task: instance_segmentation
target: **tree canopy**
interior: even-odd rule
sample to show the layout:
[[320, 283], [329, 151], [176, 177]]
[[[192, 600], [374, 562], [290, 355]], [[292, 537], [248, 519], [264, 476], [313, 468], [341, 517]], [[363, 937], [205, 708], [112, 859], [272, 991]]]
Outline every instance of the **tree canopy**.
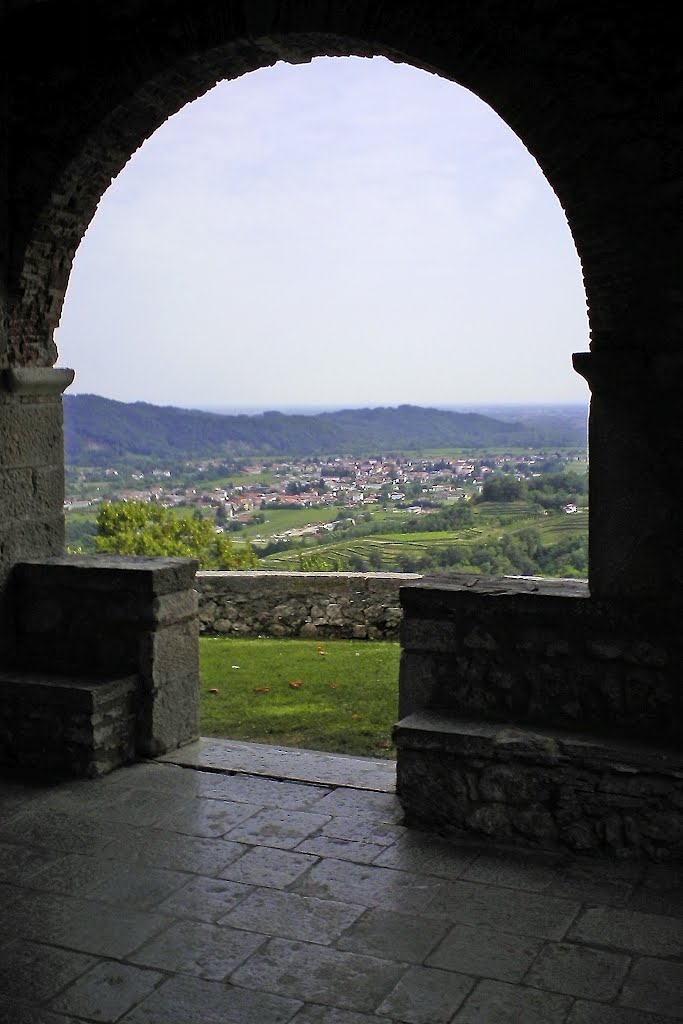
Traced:
[[102, 503], [97, 519], [96, 548], [102, 553], [142, 556], [161, 556], [190, 557], [198, 560], [200, 569], [230, 570], [256, 568], [258, 561], [251, 547], [247, 544], [236, 545], [226, 534], [217, 532], [211, 520], [204, 519], [201, 514], [177, 515], [170, 509], [158, 504], [139, 501]]

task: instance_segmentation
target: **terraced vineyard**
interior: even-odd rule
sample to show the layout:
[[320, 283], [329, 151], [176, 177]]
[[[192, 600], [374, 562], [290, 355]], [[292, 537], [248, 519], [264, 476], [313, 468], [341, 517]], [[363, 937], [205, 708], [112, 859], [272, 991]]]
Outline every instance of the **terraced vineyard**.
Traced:
[[[319, 549], [322, 556], [330, 562], [351, 563], [354, 557], [366, 560], [371, 566], [376, 563], [384, 571], [401, 571], [400, 558], [407, 556], [420, 559], [429, 552], [452, 547], [454, 543], [463, 543], [465, 538], [455, 538], [453, 534], [441, 533], [411, 535], [407, 534], [390, 534], [339, 541], [323, 545]], [[299, 551], [293, 551], [270, 555], [263, 559], [263, 568], [292, 570], [297, 568], [299, 563]]]
[[[588, 510], [580, 510], [576, 513], [545, 512], [527, 503], [488, 503], [476, 507], [473, 526], [453, 531], [423, 532], [392, 532], [344, 538], [331, 537], [323, 543], [305, 549], [307, 553], [313, 551], [331, 566], [383, 571], [436, 571], [451, 568], [461, 571], [494, 571], [549, 575], [584, 575], [582, 557], [576, 554], [585, 548], [588, 524]], [[301, 549], [271, 554], [262, 560], [263, 568], [290, 570], [299, 568]], [[544, 566], [553, 564], [554, 557], [558, 565], [549, 573]], [[535, 557], [538, 564], [535, 569], [528, 561]]]
[[550, 543], [571, 536], [587, 535], [588, 529], [588, 509], [579, 509], [576, 514], [548, 517], [538, 525], [543, 535], [544, 542]]

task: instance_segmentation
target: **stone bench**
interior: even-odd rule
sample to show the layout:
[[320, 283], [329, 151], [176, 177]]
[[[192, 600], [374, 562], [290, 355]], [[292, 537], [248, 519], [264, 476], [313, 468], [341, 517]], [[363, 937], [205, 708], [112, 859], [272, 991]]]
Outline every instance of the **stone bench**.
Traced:
[[645, 855], [655, 860], [683, 857], [683, 753], [627, 740], [618, 741], [560, 730], [516, 727], [500, 723], [466, 720], [432, 712], [417, 712], [398, 723], [393, 733], [398, 750], [397, 787], [408, 825], [439, 829], [456, 834], [480, 833], [504, 842], [589, 854], [600, 853], [621, 856]]
[[[199, 687], [197, 599], [193, 586], [197, 562], [187, 559], [110, 556], [66, 556], [16, 565], [14, 577], [16, 642], [11, 668], [0, 682], [0, 701], [6, 708], [0, 767], [28, 774], [98, 774], [134, 757], [155, 757], [197, 739], [199, 731]], [[18, 754], [22, 745], [28, 752], [25, 757]]]
[[410, 823], [446, 830], [467, 831], [504, 841], [548, 848], [624, 856], [672, 857], [683, 853], [683, 711], [680, 671], [682, 642], [677, 610], [594, 601], [582, 581], [482, 577], [462, 574], [424, 580], [402, 587], [403, 624], [399, 696], [399, 722], [394, 731], [397, 748], [397, 791]]
[[0, 766], [5, 774], [27, 777], [96, 777], [132, 760], [135, 754], [137, 679], [133, 676], [108, 679], [83, 678], [2, 672], [0, 676]]

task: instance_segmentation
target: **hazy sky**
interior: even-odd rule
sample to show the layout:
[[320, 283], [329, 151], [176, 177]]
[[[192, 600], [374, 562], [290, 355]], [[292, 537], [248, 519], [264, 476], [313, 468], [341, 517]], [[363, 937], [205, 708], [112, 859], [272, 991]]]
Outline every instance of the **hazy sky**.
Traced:
[[579, 261], [560, 204], [528, 151], [493, 111], [463, 88], [418, 70], [381, 59], [320, 59], [308, 65], [277, 65], [220, 85], [167, 121], [136, 154], [108, 190], [77, 254], [57, 338], [61, 364], [76, 367], [72, 393], [91, 392], [126, 401], [144, 400], [160, 404], [276, 407], [308, 404], [334, 406], [585, 401], [586, 385], [571, 369], [571, 352], [588, 348], [588, 329]]

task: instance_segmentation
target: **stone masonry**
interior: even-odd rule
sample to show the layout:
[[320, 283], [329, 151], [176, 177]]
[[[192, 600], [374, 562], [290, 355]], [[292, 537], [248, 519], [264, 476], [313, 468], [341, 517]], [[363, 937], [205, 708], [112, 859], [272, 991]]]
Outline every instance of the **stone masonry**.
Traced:
[[681, 752], [681, 637], [675, 620], [654, 607], [619, 608], [590, 598], [585, 584], [573, 581], [475, 577], [462, 574], [448, 579], [425, 579], [401, 590], [404, 615], [399, 693], [397, 790], [410, 823], [458, 832], [474, 832], [512, 843], [595, 854], [670, 859], [683, 856], [683, 756]]
[[402, 614], [399, 598], [399, 586], [420, 577], [411, 574], [351, 573], [247, 572], [199, 572], [195, 583], [199, 597], [199, 619], [202, 632], [238, 636], [251, 636], [372, 639], [397, 640]]
[[[189, 559], [152, 559], [117, 556], [65, 556], [44, 561], [24, 562], [16, 567], [17, 649], [15, 663], [0, 686], [5, 713], [0, 756], [4, 769], [29, 770], [34, 774], [58, 769], [65, 774], [98, 774], [136, 756], [156, 756], [198, 737], [199, 693], [196, 598], [193, 585], [197, 563]], [[16, 735], [33, 731], [44, 738], [43, 746], [32, 741], [24, 753]]]
[[[94, 709], [86, 681], [136, 676], [135, 748], [143, 754], [185, 741], [196, 680], [196, 631], [187, 581], [177, 590], [158, 588], [174, 574], [168, 566], [146, 577], [132, 566], [75, 567], [58, 561], [63, 544], [60, 373], [54, 337], [76, 250], [106, 189], [134, 152], [168, 117], [221, 81], [285, 60], [301, 63], [319, 56], [381, 56], [420, 67], [471, 90], [502, 117], [536, 159], [563, 207], [581, 263], [591, 331], [574, 363], [591, 388], [589, 597], [468, 582], [421, 588], [424, 603], [405, 597], [407, 619], [421, 619], [422, 636], [407, 623], [401, 685], [406, 707], [399, 731], [399, 786], [410, 820], [426, 805], [431, 777], [442, 776], [441, 804], [456, 813], [458, 773], [468, 778], [469, 826], [510, 841], [522, 838], [523, 806], [540, 821], [550, 814], [558, 838], [535, 827], [525, 841], [582, 845], [565, 831], [559, 809], [574, 801], [596, 851], [670, 857], [680, 845], [680, 626], [683, 592], [680, 492], [683, 292], [680, 281], [683, 82], [677, 5], [527, 4], [490, 0], [461, 5], [412, 0], [230, 0], [10, 0], [0, 6], [0, 38], [6, 42], [5, 74], [0, 77], [0, 611], [0, 669], [13, 673], [3, 686], [6, 703], [21, 683], [37, 694], [45, 672], [78, 678], [71, 725], [63, 706], [54, 719], [72, 743], [82, 707]], [[498, 1017], [555, 1022], [639, 1020], [651, 1004], [630, 1001], [628, 983], [616, 1007], [512, 1009], [505, 996], [475, 998], [456, 1018], [468, 1022]], [[319, 602], [279, 615], [312, 630], [341, 630], [336, 610]], [[661, 992], [641, 960], [632, 975]], [[416, 1020], [394, 1002], [385, 1017]], [[557, 771], [572, 777], [565, 803]], [[300, 1019], [323, 1020], [315, 1007]], [[427, 373], [440, 373], [425, 351]], [[535, 978], [553, 974], [550, 960]], [[33, 917], [20, 905], [17, 921]], [[381, 629], [370, 616], [363, 628]]]

